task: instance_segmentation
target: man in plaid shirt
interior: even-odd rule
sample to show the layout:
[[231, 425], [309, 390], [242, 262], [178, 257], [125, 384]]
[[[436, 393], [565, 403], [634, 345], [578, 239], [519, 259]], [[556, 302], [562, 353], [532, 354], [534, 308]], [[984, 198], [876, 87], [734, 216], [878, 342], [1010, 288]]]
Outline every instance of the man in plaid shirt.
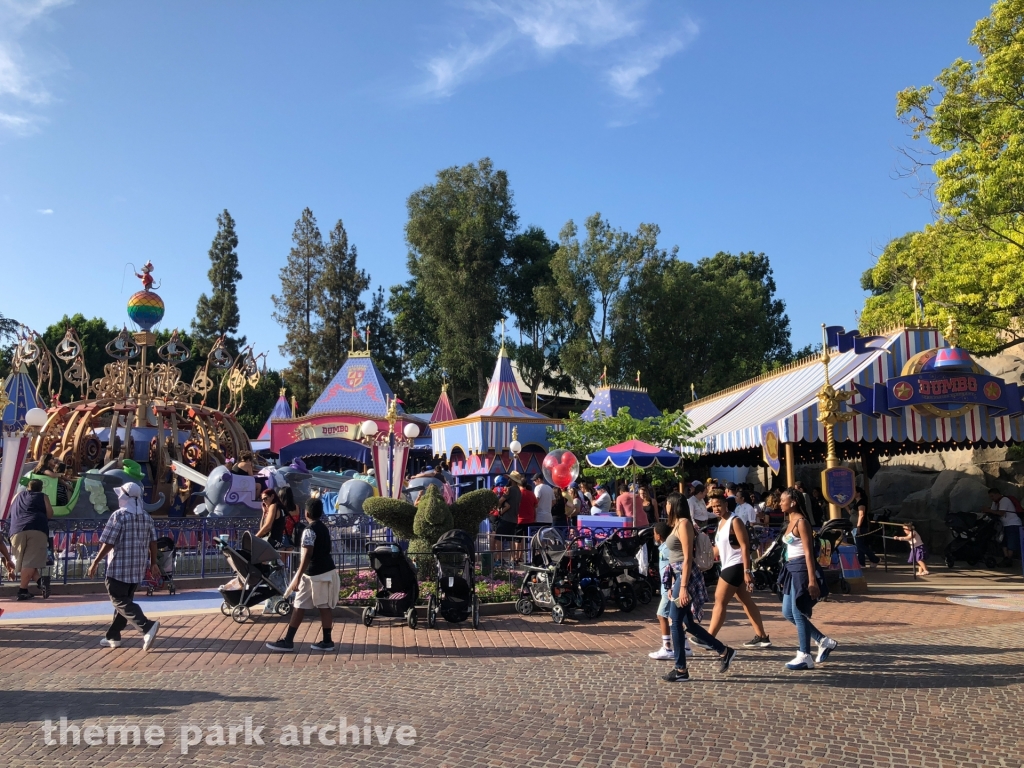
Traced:
[[157, 570], [157, 552], [155, 526], [153, 520], [142, 505], [142, 490], [138, 484], [127, 483], [116, 490], [119, 508], [113, 512], [105, 525], [100, 537], [101, 546], [88, 572], [89, 578], [94, 578], [101, 560], [107, 556], [105, 585], [115, 610], [114, 618], [104, 638], [99, 641], [103, 647], [118, 648], [121, 644], [121, 632], [130, 620], [143, 634], [143, 650], [148, 651], [153, 645], [160, 623], [147, 619], [139, 605], [134, 602], [135, 590], [144, 579], [147, 567]]

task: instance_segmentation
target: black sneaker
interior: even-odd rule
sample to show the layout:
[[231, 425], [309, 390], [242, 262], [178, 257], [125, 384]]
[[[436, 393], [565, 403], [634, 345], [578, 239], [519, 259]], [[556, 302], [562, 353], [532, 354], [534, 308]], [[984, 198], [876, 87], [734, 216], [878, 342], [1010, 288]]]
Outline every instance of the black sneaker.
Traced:
[[724, 673], [728, 671], [731, 663], [737, 654], [736, 650], [727, 646], [724, 653], [720, 657], [721, 661], [719, 671], [720, 673]]
[[311, 650], [321, 652], [331, 652], [335, 651], [336, 647], [334, 642], [324, 642], [322, 640], [311, 644]]
[[752, 639], [742, 644], [747, 648], [771, 648], [772, 643], [768, 635], [763, 636], [755, 635]]
[[680, 671], [673, 668], [668, 674], [663, 676], [662, 679], [667, 682], [682, 682], [689, 681], [689, 675], [687, 670]]
[[705, 650], [714, 650], [711, 646], [705, 643], [701, 640], [694, 636], [691, 636], [689, 639], [692, 644], [697, 646]]
[[294, 651], [294, 642], [284, 638], [278, 641], [265, 643], [265, 647], [269, 650], [278, 653], [290, 653]]
[[20, 590], [17, 594], [17, 600], [22, 601], [31, 599], [36, 596], [26, 590]]

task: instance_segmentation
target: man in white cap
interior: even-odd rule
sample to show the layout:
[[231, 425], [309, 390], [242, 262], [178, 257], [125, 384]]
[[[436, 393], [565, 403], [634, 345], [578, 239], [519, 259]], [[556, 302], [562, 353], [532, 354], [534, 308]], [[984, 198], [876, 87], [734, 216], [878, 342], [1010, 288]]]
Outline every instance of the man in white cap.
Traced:
[[121, 646], [121, 632], [130, 620], [143, 634], [143, 650], [148, 651], [152, 646], [159, 628], [159, 622], [148, 619], [133, 598], [139, 584], [144, 579], [147, 567], [157, 570], [157, 555], [155, 523], [142, 504], [142, 489], [138, 484], [129, 482], [116, 489], [119, 508], [110, 515], [100, 536], [101, 546], [88, 571], [89, 578], [94, 578], [101, 560], [106, 557], [105, 585], [115, 611], [113, 620], [100, 644], [111, 649]]

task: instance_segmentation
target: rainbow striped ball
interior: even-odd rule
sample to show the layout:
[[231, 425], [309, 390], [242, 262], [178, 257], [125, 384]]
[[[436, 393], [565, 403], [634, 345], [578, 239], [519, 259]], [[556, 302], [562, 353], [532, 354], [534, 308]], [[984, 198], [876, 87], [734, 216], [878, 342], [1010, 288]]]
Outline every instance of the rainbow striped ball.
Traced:
[[142, 290], [135, 293], [128, 299], [127, 310], [129, 318], [140, 328], [147, 331], [160, 322], [163, 317], [165, 309], [163, 300], [156, 292]]

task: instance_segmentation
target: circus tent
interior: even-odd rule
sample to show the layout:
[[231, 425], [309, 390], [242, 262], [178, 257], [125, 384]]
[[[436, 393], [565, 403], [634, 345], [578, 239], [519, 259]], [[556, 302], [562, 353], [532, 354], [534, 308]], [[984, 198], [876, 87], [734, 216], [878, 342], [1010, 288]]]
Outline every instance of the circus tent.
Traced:
[[620, 409], [624, 407], [628, 408], [630, 417], [640, 420], [645, 418], [661, 416], [661, 412], [653, 403], [646, 389], [638, 387], [615, 385], [607, 385], [599, 387], [595, 392], [594, 398], [582, 414], [581, 418], [587, 421], [594, 421], [600, 416], [608, 417], [617, 415]]
[[256, 440], [251, 443], [254, 450], [263, 450], [270, 447], [271, 435], [271, 424], [273, 420], [290, 419], [294, 415], [291, 407], [285, 395], [286, 389], [282, 387], [279, 391], [279, 397], [268, 417]]

